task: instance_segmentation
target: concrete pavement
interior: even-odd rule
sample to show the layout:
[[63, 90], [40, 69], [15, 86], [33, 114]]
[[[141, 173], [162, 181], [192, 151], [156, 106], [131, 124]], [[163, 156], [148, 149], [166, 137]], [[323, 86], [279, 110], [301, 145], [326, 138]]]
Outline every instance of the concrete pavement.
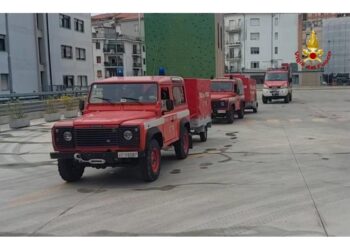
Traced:
[[176, 160], [172, 151], [163, 152], [161, 176], [155, 183], [144, 183], [137, 179], [137, 172], [133, 169], [111, 169], [99, 170], [88, 168], [81, 181], [71, 184], [64, 183], [58, 175], [55, 161], [49, 158], [51, 147], [50, 129], [52, 125], [37, 120], [32, 127], [16, 130], [1, 130], [0, 137], [0, 235], [116, 236], [121, 235], [150, 235], [223, 236], [324, 236], [329, 235], [350, 236], [350, 180], [349, 176], [350, 164], [350, 89], [333, 90], [295, 91], [292, 103], [260, 104], [258, 114], [247, 114], [243, 120], [235, 120], [233, 125], [221, 123], [212, 125], [207, 142], [202, 143], [197, 139], [189, 157], [181, 161]]

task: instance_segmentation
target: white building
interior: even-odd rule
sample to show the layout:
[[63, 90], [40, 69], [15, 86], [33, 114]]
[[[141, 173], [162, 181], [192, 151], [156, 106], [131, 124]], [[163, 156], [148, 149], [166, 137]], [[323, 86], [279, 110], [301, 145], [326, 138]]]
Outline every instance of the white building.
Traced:
[[225, 64], [226, 72], [244, 72], [253, 76], [259, 80], [263, 75], [267, 68], [281, 66], [281, 63], [290, 63], [295, 62], [295, 58], [294, 54], [298, 49], [298, 14], [226, 14], [224, 18], [225, 26]]
[[[331, 58], [329, 62], [325, 67], [325, 74], [335, 73], [333, 74], [342, 73], [350, 73], [350, 17], [342, 17], [340, 18], [334, 18], [323, 20], [323, 29], [322, 36], [321, 40], [323, 45], [324, 54], [328, 53], [328, 51], [331, 51]], [[322, 57], [325, 58], [325, 55]]]
[[18, 93], [25, 93], [78, 88], [86, 87], [93, 78], [92, 49], [91, 46], [91, 21], [90, 14], [0, 14], [0, 72], [1, 76], [0, 89], [0, 94], [15, 92]]
[[128, 76], [133, 76], [144, 75], [146, 70], [145, 59], [144, 32], [143, 18], [142, 15], [136, 14], [128, 14], [105, 14], [94, 16], [92, 18], [92, 32], [94, 67], [94, 75], [96, 80], [109, 77], [116, 75], [118, 70], [123, 72], [123, 75]]

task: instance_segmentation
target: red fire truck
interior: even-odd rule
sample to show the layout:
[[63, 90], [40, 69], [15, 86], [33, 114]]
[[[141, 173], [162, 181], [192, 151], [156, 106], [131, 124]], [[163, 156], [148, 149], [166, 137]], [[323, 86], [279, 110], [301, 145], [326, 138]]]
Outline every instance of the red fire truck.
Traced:
[[258, 110], [257, 91], [256, 84], [256, 80], [244, 75], [240, 74], [225, 74], [224, 76], [228, 78], [237, 78], [242, 80], [244, 88], [244, 95], [245, 105], [245, 109], [251, 109], [255, 114]]

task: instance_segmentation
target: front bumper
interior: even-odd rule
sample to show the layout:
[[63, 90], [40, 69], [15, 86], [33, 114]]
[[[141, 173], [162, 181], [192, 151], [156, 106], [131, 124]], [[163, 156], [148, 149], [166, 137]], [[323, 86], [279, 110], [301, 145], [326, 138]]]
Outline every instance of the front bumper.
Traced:
[[227, 116], [228, 110], [226, 109], [216, 109], [214, 110], [213, 108], [212, 114], [212, 118], [222, 117], [226, 117]]
[[287, 96], [289, 92], [288, 88], [268, 88], [270, 89], [264, 88], [262, 92], [262, 95], [265, 97], [279, 98], [280, 97], [282, 98]]
[[111, 166], [123, 163], [131, 162], [136, 161], [145, 156], [145, 153], [142, 151], [130, 151], [128, 152], [91, 152], [87, 153], [67, 152], [51, 152], [50, 155], [51, 159], [59, 159], [74, 160], [82, 165], [91, 166], [99, 165], [104, 166], [111, 165]]

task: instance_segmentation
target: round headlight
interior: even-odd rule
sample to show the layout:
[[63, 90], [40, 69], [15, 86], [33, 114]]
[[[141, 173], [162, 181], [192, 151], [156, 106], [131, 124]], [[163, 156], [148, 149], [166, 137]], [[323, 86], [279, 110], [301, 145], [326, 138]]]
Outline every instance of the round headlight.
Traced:
[[63, 136], [64, 140], [68, 142], [72, 140], [72, 133], [69, 131], [67, 131], [63, 133]]
[[133, 133], [129, 130], [125, 130], [127, 131], [124, 131], [123, 135], [124, 139], [129, 141], [130, 140], [133, 138]]

